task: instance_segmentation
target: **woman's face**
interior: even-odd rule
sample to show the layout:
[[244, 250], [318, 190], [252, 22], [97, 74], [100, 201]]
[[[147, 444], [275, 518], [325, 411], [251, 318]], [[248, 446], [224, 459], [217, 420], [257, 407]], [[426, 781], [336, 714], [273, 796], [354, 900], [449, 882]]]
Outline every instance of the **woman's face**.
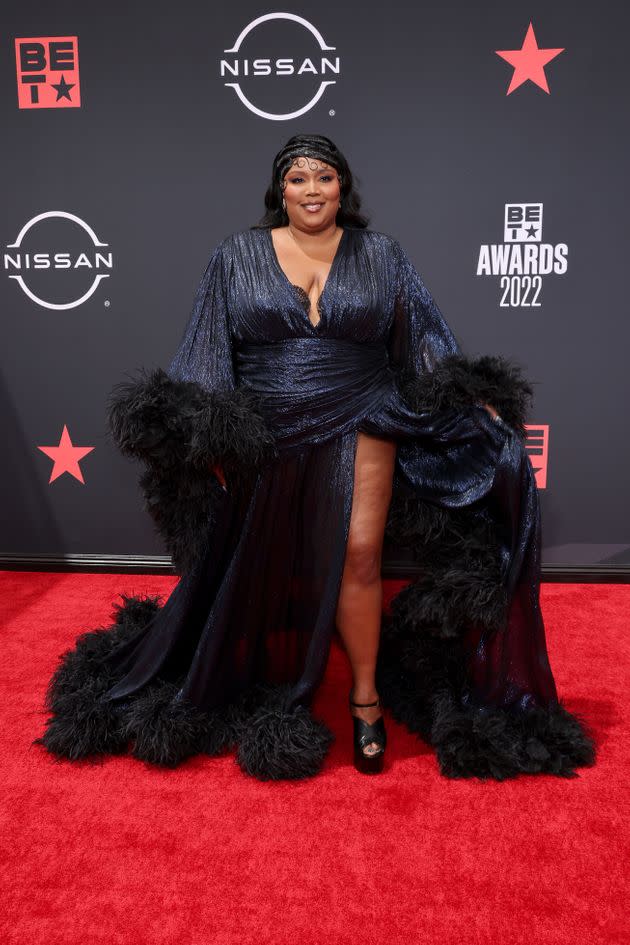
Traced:
[[302, 229], [307, 228], [314, 230], [325, 229], [334, 223], [339, 207], [341, 191], [337, 170], [333, 166], [315, 158], [304, 156], [298, 156], [284, 177], [284, 198], [286, 202], [286, 210], [290, 223]]

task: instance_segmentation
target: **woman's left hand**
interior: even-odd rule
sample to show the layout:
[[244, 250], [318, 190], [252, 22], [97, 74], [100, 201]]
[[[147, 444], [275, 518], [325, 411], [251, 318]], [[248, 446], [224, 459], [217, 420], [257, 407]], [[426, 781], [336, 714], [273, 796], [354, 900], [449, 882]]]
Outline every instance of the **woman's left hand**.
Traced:
[[487, 404], [483, 404], [483, 405], [488, 411], [494, 420], [498, 415], [498, 413], [491, 405]]

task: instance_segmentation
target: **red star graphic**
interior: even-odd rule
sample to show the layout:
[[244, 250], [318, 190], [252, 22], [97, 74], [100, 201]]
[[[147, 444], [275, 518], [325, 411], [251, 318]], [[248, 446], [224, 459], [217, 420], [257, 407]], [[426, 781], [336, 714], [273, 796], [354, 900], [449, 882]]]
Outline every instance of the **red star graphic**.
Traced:
[[542, 49], [538, 47], [531, 21], [521, 50], [500, 50], [494, 51], [515, 68], [507, 93], [508, 95], [526, 81], [530, 80], [549, 94], [549, 90], [544, 70], [544, 66], [562, 52], [565, 48], [547, 49]]
[[38, 446], [39, 449], [54, 461], [49, 484], [65, 472], [69, 473], [84, 484], [84, 480], [78, 462], [86, 455], [94, 449], [94, 447], [74, 447], [65, 423], [58, 446]]

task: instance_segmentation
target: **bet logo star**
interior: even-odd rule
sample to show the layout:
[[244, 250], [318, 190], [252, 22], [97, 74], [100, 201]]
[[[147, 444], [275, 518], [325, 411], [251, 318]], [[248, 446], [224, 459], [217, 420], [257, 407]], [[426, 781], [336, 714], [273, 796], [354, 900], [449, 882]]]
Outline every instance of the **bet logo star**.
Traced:
[[67, 83], [63, 74], [59, 83], [51, 83], [51, 87], [57, 91], [57, 101], [62, 98], [66, 98], [71, 101], [70, 89], [74, 87], [75, 83]]

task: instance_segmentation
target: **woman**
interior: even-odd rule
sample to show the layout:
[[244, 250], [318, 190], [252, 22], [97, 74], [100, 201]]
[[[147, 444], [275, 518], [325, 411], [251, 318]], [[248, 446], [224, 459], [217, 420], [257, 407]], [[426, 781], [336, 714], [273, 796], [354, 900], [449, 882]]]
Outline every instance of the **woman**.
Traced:
[[[117, 448], [146, 464], [140, 486], [182, 578], [163, 607], [153, 598], [124, 597], [111, 627], [86, 632], [61, 659], [45, 697], [52, 714], [41, 742], [56, 756], [74, 759], [129, 749], [137, 758], [172, 767], [194, 753], [216, 754], [234, 748], [240, 768], [259, 779], [303, 778], [319, 772], [334, 735], [309, 710], [323, 674], [336, 625], [351, 661], [355, 766], [365, 772], [381, 771], [386, 741], [381, 700], [397, 718], [434, 746], [443, 775], [507, 778], [523, 772], [575, 776], [575, 767], [594, 762], [594, 744], [583, 723], [560, 704], [549, 664], [539, 600], [540, 518], [534, 474], [523, 445], [526, 402], [533, 392], [516, 367], [497, 357], [466, 358], [417, 271], [395, 238], [368, 228], [346, 159], [326, 136], [302, 135], [291, 138], [275, 158], [262, 222], [223, 239], [211, 256], [178, 350], [166, 372], [158, 368], [113, 389], [108, 420]], [[419, 576], [393, 600], [391, 617], [382, 620], [381, 549], [385, 532], [415, 553]]]

